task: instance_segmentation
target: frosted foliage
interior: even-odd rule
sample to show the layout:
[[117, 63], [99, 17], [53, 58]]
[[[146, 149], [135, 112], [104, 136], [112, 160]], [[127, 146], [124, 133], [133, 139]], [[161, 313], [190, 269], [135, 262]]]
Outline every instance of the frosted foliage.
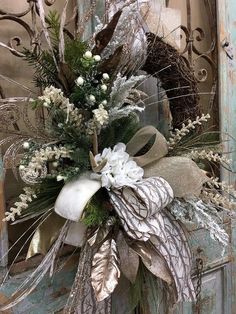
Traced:
[[128, 116], [131, 112], [138, 111], [142, 111], [145, 109], [144, 108], [134, 104], [130, 104], [125, 106], [122, 105], [126, 102], [126, 99], [129, 104], [129, 100], [128, 99], [131, 92], [132, 94], [132, 90], [135, 85], [146, 78], [146, 75], [132, 76], [128, 79], [125, 75], [123, 78], [119, 72], [116, 79], [113, 84], [110, 97], [109, 106], [110, 107], [109, 112], [110, 121], [126, 116]]
[[226, 232], [220, 225], [222, 222], [216, 210], [213, 206], [211, 207], [203, 202], [201, 199], [193, 199], [183, 200], [175, 199], [170, 206], [171, 213], [178, 219], [184, 223], [188, 223], [195, 224], [199, 227], [201, 227], [209, 231], [211, 238], [220, 242], [224, 247], [228, 245], [229, 238]]

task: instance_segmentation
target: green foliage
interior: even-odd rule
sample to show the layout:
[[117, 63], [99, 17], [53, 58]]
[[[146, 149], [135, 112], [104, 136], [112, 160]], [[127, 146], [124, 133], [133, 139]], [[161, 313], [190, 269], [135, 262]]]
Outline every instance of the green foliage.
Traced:
[[46, 211], [48, 209], [54, 206], [56, 200], [63, 186], [63, 182], [58, 182], [54, 179], [50, 179], [46, 178], [41, 183], [36, 186], [35, 187], [37, 198], [33, 199], [33, 200], [26, 209], [23, 210], [21, 215], [20, 218], [25, 218], [23, 217], [29, 216], [33, 213], [42, 213]]
[[100, 135], [100, 138], [99, 147], [101, 150], [107, 147], [111, 147], [118, 143], [118, 142], [122, 142], [126, 144], [137, 131], [140, 127], [139, 122], [136, 115], [135, 114], [131, 114], [127, 117], [125, 117], [118, 120], [113, 121], [107, 128], [103, 129]]
[[34, 51], [24, 48], [23, 52], [25, 56], [22, 58], [28, 62], [30, 66], [34, 67], [35, 71], [34, 80], [36, 86], [44, 88], [51, 85], [57, 86], [58, 84], [58, 76], [56, 67], [54, 63], [53, 58], [50, 52], [44, 50], [40, 52]]
[[106, 195], [105, 191], [102, 189], [98, 191], [87, 205], [85, 210], [85, 214], [82, 220], [84, 224], [88, 226], [89, 227], [96, 227], [101, 225], [108, 219], [109, 215], [109, 210], [105, 205]]
[[49, 27], [48, 28], [50, 36], [51, 41], [54, 48], [55, 47], [57, 49], [59, 41], [60, 25], [60, 15], [57, 11], [53, 10], [54, 11], [49, 11], [49, 13], [46, 19], [46, 21]]
[[65, 42], [65, 52], [64, 50], [65, 58], [65, 62], [69, 65], [72, 70], [77, 76], [86, 74], [91, 64], [87, 62], [86, 63], [84, 57], [83, 59], [83, 55], [87, 49], [88, 48], [86, 43], [81, 41], [82, 40], [77, 39], [73, 40], [69, 39]]

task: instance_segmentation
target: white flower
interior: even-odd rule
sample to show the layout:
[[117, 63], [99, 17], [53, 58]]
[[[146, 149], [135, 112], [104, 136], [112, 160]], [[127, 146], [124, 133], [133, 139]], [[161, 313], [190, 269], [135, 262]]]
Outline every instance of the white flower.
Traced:
[[106, 111], [101, 103], [98, 108], [98, 109], [93, 110], [94, 116], [95, 121], [102, 126], [103, 125], [108, 122], [109, 118], [109, 116], [107, 110]]
[[107, 162], [103, 169], [102, 169], [100, 173], [94, 173], [90, 176], [93, 178], [100, 179], [102, 183], [102, 186], [108, 189], [113, 188], [119, 189], [125, 186], [135, 187], [136, 182], [142, 179], [144, 173], [143, 169], [136, 164], [136, 163], [129, 155], [126, 151], [126, 145], [122, 143], [118, 143], [113, 149], [109, 148], [105, 148], [102, 153], [95, 156], [95, 161], [99, 164], [104, 160], [108, 161]]
[[86, 51], [84, 54], [84, 58], [89, 59], [91, 59], [93, 55], [92, 55], [91, 51]]
[[20, 165], [19, 168], [19, 170], [24, 170], [25, 168], [25, 166], [24, 165]]
[[79, 76], [76, 80], [75, 82], [77, 86], [82, 86], [84, 84], [84, 80], [83, 77]]
[[107, 85], [103, 84], [102, 83], [101, 88], [104, 92], [107, 91]]
[[110, 77], [109, 76], [107, 73], [103, 73], [103, 75], [102, 75], [104, 80], [109, 80]]
[[96, 55], [93, 57], [96, 62], [99, 62], [101, 59], [100, 55]]
[[96, 100], [96, 99], [94, 95], [90, 95], [89, 98], [89, 99], [91, 102], [95, 102]]
[[30, 143], [28, 142], [24, 142], [23, 145], [24, 150], [25, 149], [29, 149], [30, 145]]

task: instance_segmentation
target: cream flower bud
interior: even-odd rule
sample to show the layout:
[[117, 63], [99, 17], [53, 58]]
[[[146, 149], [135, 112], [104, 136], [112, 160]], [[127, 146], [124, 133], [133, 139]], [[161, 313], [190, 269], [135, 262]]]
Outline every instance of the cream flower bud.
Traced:
[[92, 55], [91, 51], [87, 51], [84, 53], [84, 57], [87, 59], [91, 59], [93, 55]]
[[19, 168], [19, 170], [24, 170], [25, 168], [25, 166], [24, 165], [20, 165]]
[[49, 107], [49, 104], [46, 102], [44, 102], [43, 105], [46, 109], [47, 108]]
[[89, 99], [91, 102], [95, 102], [96, 100], [96, 99], [94, 95], [90, 95], [89, 98]]
[[102, 61], [101, 60], [101, 59], [100, 55], [96, 55], [93, 57], [96, 62]]
[[24, 142], [23, 145], [24, 150], [25, 149], [29, 149], [30, 145], [30, 143], [28, 142]]
[[102, 75], [104, 80], [109, 80], [110, 77], [109, 76], [107, 73], [103, 73], [103, 75]]
[[80, 75], [76, 80], [75, 82], [77, 86], [82, 86], [84, 84], [84, 80]]
[[101, 88], [104, 92], [107, 91], [107, 85], [103, 84], [102, 83]]

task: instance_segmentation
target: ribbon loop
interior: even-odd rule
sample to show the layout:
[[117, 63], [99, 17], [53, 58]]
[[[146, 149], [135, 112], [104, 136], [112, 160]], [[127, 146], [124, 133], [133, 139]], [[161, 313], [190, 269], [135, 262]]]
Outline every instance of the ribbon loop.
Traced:
[[139, 130], [132, 138], [128, 143], [126, 147], [127, 147], [127, 152], [132, 156], [134, 156], [151, 140], [154, 135], [155, 139], [153, 144], [151, 148], [144, 154], [140, 156], [133, 157], [133, 160], [141, 167], [143, 167], [152, 162], [160, 160], [163, 157], [167, 155], [168, 151], [168, 147], [167, 142], [165, 138], [155, 127], [151, 126], [146, 126]]
[[[146, 126], [139, 130], [131, 139], [127, 145], [127, 150], [130, 155], [134, 156], [133, 159], [138, 165], [144, 169], [144, 178], [155, 177], [162, 177], [169, 183], [174, 192], [174, 197], [180, 197], [197, 196], [200, 194], [203, 184], [209, 180], [203, 171], [199, 168], [195, 162], [188, 158], [179, 156], [175, 157], [165, 157], [168, 152], [168, 146], [165, 138], [154, 126]], [[144, 154], [140, 156], [135, 156], [150, 140], [154, 135], [155, 137], [154, 142], [150, 149]]]

